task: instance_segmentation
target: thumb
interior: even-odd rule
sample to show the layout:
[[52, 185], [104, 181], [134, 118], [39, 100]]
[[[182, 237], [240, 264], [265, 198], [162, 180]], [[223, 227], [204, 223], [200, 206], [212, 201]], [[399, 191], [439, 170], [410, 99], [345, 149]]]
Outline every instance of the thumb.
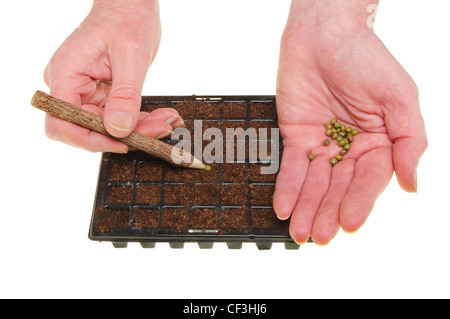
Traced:
[[141, 99], [142, 89], [149, 66], [149, 59], [145, 58], [140, 52], [137, 52], [137, 47], [132, 49], [116, 51], [110, 55], [112, 79], [111, 90], [106, 101], [104, 115], [104, 125], [106, 130], [112, 135], [119, 138], [125, 137], [132, 133], [136, 127], [138, 122], [141, 104]]
[[421, 156], [425, 151], [428, 144], [426, 135], [424, 122], [421, 114], [417, 95], [410, 95], [410, 99], [405, 99], [388, 112], [385, 119], [389, 135], [393, 143], [393, 162], [395, 171], [399, 185], [406, 191], [411, 192], [417, 192], [417, 169]]

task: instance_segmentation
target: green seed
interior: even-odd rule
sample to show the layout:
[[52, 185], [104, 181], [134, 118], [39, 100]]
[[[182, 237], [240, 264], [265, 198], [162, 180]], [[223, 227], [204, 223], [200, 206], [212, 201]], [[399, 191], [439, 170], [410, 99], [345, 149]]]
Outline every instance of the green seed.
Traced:
[[207, 171], [211, 171], [212, 167], [211, 169], [211, 166], [207, 165], [208, 166], [205, 166], [204, 170]]
[[[329, 123], [325, 124], [326, 130], [326, 135], [330, 137], [328, 140], [328, 138], [323, 141], [323, 146], [327, 146], [331, 143], [330, 139], [332, 139], [337, 141], [337, 145], [342, 148], [339, 153], [336, 157], [330, 160], [331, 165], [336, 165], [339, 161], [343, 160], [344, 155], [349, 151], [351, 147], [350, 144], [354, 141], [354, 136], [358, 134], [358, 130], [355, 129], [350, 126], [344, 125], [337, 120], [337, 118], [333, 118]], [[312, 160], [316, 157], [312, 154], [307, 155], [310, 160]]]
[[313, 154], [309, 154], [308, 157], [308, 158], [310, 161], [314, 160], [315, 156]]

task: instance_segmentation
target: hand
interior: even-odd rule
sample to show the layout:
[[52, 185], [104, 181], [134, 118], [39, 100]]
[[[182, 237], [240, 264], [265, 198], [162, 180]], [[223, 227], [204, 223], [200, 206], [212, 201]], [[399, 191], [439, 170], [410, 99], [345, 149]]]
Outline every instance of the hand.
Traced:
[[[158, 2], [151, 0], [96, 0], [90, 13], [77, 29], [72, 33], [55, 53], [44, 72], [45, 83], [49, 86], [51, 95], [81, 107], [103, 117], [106, 130], [115, 137], [125, 137], [135, 130], [153, 137], [161, 137], [169, 135], [174, 128], [185, 126], [177, 111], [170, 109], [159, 109], [150, 114], [140, 112], [142, 87], [149, 67], [155, 56], [159, 45], [161, 32]], [[127, 146], [113, 139], [54, 117], [46, 115], [46, 134], [51, 138], [78, 147], [97, 152], [128, 152]]]
[[[280, 132], [284, 140], [284, 150], [274, 196], [274, 209], [279, 218], [285, 219], [291, 216], [290, 234], [297, 243], [306, 242], [310, 236], [316, 244], [326, 244], [333, 238], [341, 227], [348, 232], [354, 232], [364, 223], [371, 211], [377, 198], [388, 184], [395, 170], [400, 187], [409, 192], [417, 192], [417, 177], [416, 170], [420, 158], [427, 146], [424, 123], [420, 113], [417, 88], [410, 77], [366, 24], [368, 1], [352, 0], [328, 0], [322, 1], [294, 0], [282, 41], [277, 86], [277, 103]], [[359, 131], [344, 159], [333, 167], [329, 161], [338, 154], [340, 149], [333, 140], [329, 146], [321, 145], [325, 139], [325, 125], [333, 118]], [[310, 162], [306, 156], [311, 152], [316, 158]]]

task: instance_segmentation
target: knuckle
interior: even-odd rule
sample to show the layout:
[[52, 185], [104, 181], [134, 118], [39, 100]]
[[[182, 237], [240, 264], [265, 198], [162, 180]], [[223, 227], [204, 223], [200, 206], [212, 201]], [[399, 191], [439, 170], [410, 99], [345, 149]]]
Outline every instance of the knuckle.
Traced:
[[423, 136], [423, 137], [419, 139], [418, 145], [421, 152], [422, 153], [426, 152], [425, 151], [428, 147], [428, 138], [425, 136]]
[[402, 105], [409, 105], [418, 103], [419, 99], [419, 91], [418, 87], [414, 81], [410, 78], [403, 80], [400, 85], [393, 85], [388, 89], [389, 93], [388, 96], [392, 97], [396, 104]]
[[59, 136], [58, 130], [56, 126], [51, 122], [53, 121], [46, 121], [45, 126], [45, 133], [48, 138], [55, 141], [59, 140], [58, 136]]
[[50, 64], [48, 64], [45, 69], [43, 73], [44, 84], [45, 83], [49, 88], [50, 86]]
[[127, 83], [129, 84], [121, 85], [110, 92], [109, 97], [112, 101], [121, 101], [121, 103], [124, 103], [128, 105], [140, 105], [141, 101], [141, 95], [139, 91], [133, 86], [133, 83]]
[[64, 132], [62, 130], [60, 125], [63, 121], [53, 116], [47, 114], [45, 118], [45, 135], [50, 139], [56, 141], [63, 141]]

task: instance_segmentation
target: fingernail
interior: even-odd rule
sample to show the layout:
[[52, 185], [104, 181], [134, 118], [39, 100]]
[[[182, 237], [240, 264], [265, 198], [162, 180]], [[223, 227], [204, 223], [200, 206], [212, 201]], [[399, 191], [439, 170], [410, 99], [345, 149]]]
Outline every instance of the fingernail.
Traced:
[[180, 128], [184, 128], [186, 127], [184, 121], [181, 119], [176, 122], [172, 124], [172, 127], [175, 129]]
[[295, 243], [299, 245], [303, 245], [307, 243], [309, 241], [307, 240], [303, 242], [298, 241], [294, 240]]
[[279, 220], [286, 220], [290, 217], [289, 216], [287, 217], [281, 217], [278, 215], [276, 215]]
[[126, 113], [119, 112], [117, 113], [112, 113], [109, 117], [109, 119], [108, 124], [113, 128], [120, 131], [125, 131], [127, 132], [131, 130], [132, 119], [131, 116]]
[[177, 121], [180, 117], [179, 115], [174, 115], [165, 121], [169, 124], [171, 124]]
[[161, 139], [168, 136], [172, 134], [173, 131], [172, 130], [168, 130], [164, 132], [157, 136], [156, 139]]
[[320, 243], [318, 243], [313, 240], [313, 243], [317, 246], [323, 247], [327, 246], [330, 242]]

